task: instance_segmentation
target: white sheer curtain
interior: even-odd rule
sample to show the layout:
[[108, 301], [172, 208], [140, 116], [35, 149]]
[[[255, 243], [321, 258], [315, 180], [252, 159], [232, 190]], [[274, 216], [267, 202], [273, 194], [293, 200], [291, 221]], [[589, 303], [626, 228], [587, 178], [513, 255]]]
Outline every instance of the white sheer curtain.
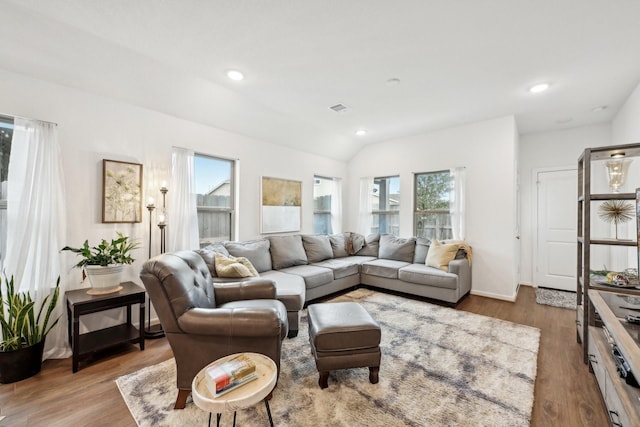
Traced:
[[342, 211], [342, 181], [338, 179], [333, 179], [331, 182], [332, 187], [331, 190], [331, 225], [333, 234], [342, 233], [342, 222], [343, 218]]
[[[45, 297], [50, 294], [60, 274], [62, 260], [59, 252], [66, 234], [65, 189], [61, 155], [55, 124], [25, 119], [15, 118], [8, 177], [7, 220], [7, 252], [3, 267], [7, 277], [13, 275], [16, 288], [23, 292], [31, 292], [38, 308]], [[65, 286], [61, 283], [59, 302], [53, 315], [61, 315], [59, 323], [49, 334], [46, 340], [44, 358], [62, 358], [69, 357], [71, 353], [67, 343], [66, 318], [63, 301]]]
[[195, 189], [194, 156], [194, 151], [173, 147], [172, 152], [171, 186], [169, 190], [169, 199], [167, 224], [167, 251], [172, 252], [180, 250], [189, 250], [199, 248], [199, 243], [197, 209], [197, 197]]
[[452, 230], [453, 239], [458, 240], [465, 240], [465, 220], [466, 208], [465, 204], [466, 190], [466, 169], [463, 167], [458, 167], [450, 170], [450, 178], [452, 182], [450, 193], [450, 210]]
[[373, 177], [364, 177], [360, 179], [360, 201], [359, 206], [358, 229], [359, 233], [365, 236], [370, 235], [373, 221], [372, 208], [372, 198], [374, 181]]

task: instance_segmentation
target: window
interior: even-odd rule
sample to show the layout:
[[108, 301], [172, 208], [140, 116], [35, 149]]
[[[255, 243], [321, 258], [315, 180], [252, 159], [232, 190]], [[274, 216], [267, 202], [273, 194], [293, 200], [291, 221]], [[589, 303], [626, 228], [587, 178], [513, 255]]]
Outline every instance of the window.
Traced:
[[204, 247], [212, 243], [233, 239], [234, 195], [234, 169], [235, 161], [197, 154], [194, 159], [194, 169], [197, 198], [197, 205], [198, 227], [200, 247]]
[[7, 233], [7, 185], [9, 160], [11, 149], [11, 143], [13, 135], [13, 119], [8, 117], [0, 116], [0, 267], [4, 266], [4, 255], [6, 251]]
[[431, 240], [441, 240], [453, 238], [451, 222], [450, 205], [451, 176], [449, 170], [415, 174], [414, 192], [415, 196], [414, 210], [414, 232], [415, 236], [425, 238]]
[[314, 176], [313, 197], [313, 205], [314, 209], [313, 224], [315, 234], [332, 234], [333, 232], [332, 228], [331, 213], [332, 194], [334, 186], [332, 178], [327, 178], [318, 176]]
[[372, 224], [371, 233], [390, 234], [397, 236], [399, 235], [400, 186], [399, 176], [393, 176], [389, 177], [378, 177], [374, 178], [371, 203], [372, 209]]

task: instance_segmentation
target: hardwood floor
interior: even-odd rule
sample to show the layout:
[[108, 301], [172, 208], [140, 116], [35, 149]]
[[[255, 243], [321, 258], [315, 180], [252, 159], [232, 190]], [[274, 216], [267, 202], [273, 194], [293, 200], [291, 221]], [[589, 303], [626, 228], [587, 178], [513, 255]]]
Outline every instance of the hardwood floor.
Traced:
[[[71, 359], [45, 361], [41, 373], [34, 377], [14, 384], [0, 385], [0, 416], [6, 416], [0, 423], [0, 427], [9, 426], [121, 426], [126, 427], [135, 425], [114, 381], [117, 377], [160, 362], [173, 356], [166, 338], [154, 340], [147, 340], [144, 351], [140, 352], [137, 346], [130, 346], [123, 352], [106, 356], [88, 364], [81, 364], [78, 373], [71, 373]], [[536, 304], [534, 288], [523, 286], [515, 303], [474, 296], [469, 296], [458, 305], [457, 309], [493, 317], [539, 328], [541, 335], [532, 422], [532, 426], [608, 426], [608, 418], [593, 375], [589, 373], [587, 365], [583, 364], [580, 346], [576, 341], [575, 311]]]

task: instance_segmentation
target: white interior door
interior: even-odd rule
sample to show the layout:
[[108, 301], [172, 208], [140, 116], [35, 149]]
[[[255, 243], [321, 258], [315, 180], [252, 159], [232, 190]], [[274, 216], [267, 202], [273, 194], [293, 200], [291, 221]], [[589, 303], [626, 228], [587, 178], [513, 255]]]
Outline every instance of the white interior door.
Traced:
[[562, 169], [562, 170], [537, 171], [537, 234], [535, 276], [535, 284], [538, 286], [570, 291], [575, 291], [576, 287], [577, 250], [576, 246], [577, 228], [577, 169]]

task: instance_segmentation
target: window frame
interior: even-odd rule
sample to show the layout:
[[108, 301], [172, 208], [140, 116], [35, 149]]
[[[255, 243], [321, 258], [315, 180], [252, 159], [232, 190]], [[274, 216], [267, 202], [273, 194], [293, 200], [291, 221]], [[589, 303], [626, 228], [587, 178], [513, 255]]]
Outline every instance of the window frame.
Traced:
[[[419, 217], [422, 216], [437, 214], [447, 214], [450, 218], [451, 212], [450, 206], [446, 209], [418, 209], [418, 181], [420, 176], [442, 174], [447, 174], [451, 181], [451, 171], [447, 169], [440, 170], [414, 173], [413, 192], [413, 235], [417, 237], [425, 237], [420, 235], [418, 228]], [[442, 240], [442, 236], [437, 236], [436, 239]], [[450, 204], [450, 196], [448, 201]]]
[[[401, 205], [398, 199], [398, 209], [396, 210], [388, 209], [390, 210], [380, 210], [380, 195], [378, 195], [378, 210], [374, 210], [372, 206], [371, 214], [373, 218], [378, 217], [377, 229], [379, 234], [390, 234], [395, 236], [399, 236], [400, 222], [399, 224]], [[381, 224], [380, 220], [383, 216], [387, 218], [395, 217], [397, 220], [397, 230], [395, 235], [389, 227], [393, 227], [393, 221], [391, 221], [391, 225], [387, 224], [387, 229], [385, 233], [381, 233]], [[373, 178], [374, 187], [375, 189], [376, 181], [384, 180], [388, 180], [394, 178], [398, 180], [398, 188], [400, 188], [400, 175], [378, 176]], [[372, 220], [372, 233], [376, 224], [375, 224]], [[373, 197], [373, 193], [371, 196]]]
[[[332, 211], [330, 205], [328, 210], [317, 210], [315, 201], [316, 199], [315, 191], [316, 185], [315, 181], [317, 179], [329, 181], [333, 181], [337, 180], [334, 178], [318, 175], [314, 175], [313, 178], [314, 181], [312, 193], [313, 201], [313, 228], [315, 234], [325, 234], [329, 235], [333, 233], [332, 224]], [[316, 217], [319, 216], [328, 217], [328, 228], [327, 233], [318, 233], [318, 230], [316, 230]], [[331, 194], [331, 203], [333, 203], [334, 194]]]
[[[230, 167], [229, 176], [229, 197], [230, 207], [200, 206], [196, 201], [196, 211], [199, 218], [199, 213], [227, 213], [229, 216], [229, 231], [228, 240], [234, 240], [235, 236], [236, 199], [236, 174], [237, 160], [198, 152], [194, 152], [194, 158], [200, 158], [229, 163]], [[203, 239], [213, 238], [216, 236], [201, 236], [200, 223], [198, 218], [198, 233], [199, 245], [201, 248], [214, 243], [213, 241], [207, 241], [203, 242]], [[194, 167], [194, 178], [197, 177]]]

